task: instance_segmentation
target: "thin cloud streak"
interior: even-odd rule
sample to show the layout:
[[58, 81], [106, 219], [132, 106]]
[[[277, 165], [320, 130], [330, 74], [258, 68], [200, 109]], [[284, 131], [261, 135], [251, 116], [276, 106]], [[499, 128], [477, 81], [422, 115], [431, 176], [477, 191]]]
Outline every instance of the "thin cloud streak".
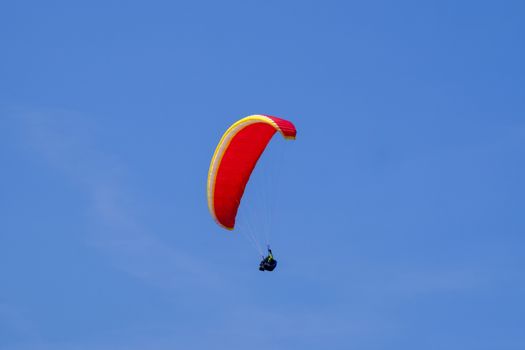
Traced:
[[220, 288], [222, 283], [205, 263], [191, 255], [165, 244], [149, 229], [135, 219], [133, 214], [122, 199], [126, 191], [121, 184], [126, 177], [125, 166], [115, 157], [99, 149], [94, 141], [94, 130], [87, 119], [73, 113], [59, 111], [41, 113], [24, 113], [16, 116], [21, 125], [23, 142], [57, 169], [63, 172], [69, 180], [78, 185], [87, 195], [90, 203], [87, 209], [93, 213], [95, 228], [87, 239], [91, 245], [104, 252], [115, 266], [129, 274], [160, 288], [177, 288], [183, 279], [185, 283], [193, 283], [203, 287]]

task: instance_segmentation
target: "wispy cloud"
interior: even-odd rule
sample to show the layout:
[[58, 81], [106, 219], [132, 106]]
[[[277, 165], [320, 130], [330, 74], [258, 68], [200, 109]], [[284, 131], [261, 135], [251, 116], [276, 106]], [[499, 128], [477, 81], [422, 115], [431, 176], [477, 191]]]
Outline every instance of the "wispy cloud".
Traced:
[[177, 288], [183, 278], [186, 282], [216, 288], [222, 284], [208, 265], [191, 254], [166, 244], [143, 223], [137, 221], [126, 200], [130, 195], [124, 185], [128, 176], [125, 165], [109, 150], [103, 150], [96, 142], [97, 130], [88, 118], [66, 111], [47, 111], [45, 112], [19, 112], [15, 116], [21, 131], [22, 142], [33, 152], [44, 159], [84, 192], [89, 203], [86, 209], [93, 214], [94, 228], [85, 240], [94, 247], [105, 253], [109, 260], [118, 268], [148, 283], [163, 288]]

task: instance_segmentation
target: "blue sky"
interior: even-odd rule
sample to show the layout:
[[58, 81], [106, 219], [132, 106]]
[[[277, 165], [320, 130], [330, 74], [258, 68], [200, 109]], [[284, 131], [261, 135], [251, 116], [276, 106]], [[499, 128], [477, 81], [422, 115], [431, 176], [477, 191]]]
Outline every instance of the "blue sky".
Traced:
[[[521, 349], [525, 348], [524, 207], [525, 179], [525, 49], [523, 40], [525, 7], [521, 1], [265, 1], [125, 1], [19, 1], [0, 4], [0, 348], [8, 350], [203, 349]], [[293, 120], [299, 132], [294, 144], [276, 140], [246, 195], [256, 217], [261, 205], [251, 191], [263, 183], [265, 169], [279, 177], [266, 190], [274, 197], [270, 236], [279, 265], [274, 274], [258, 272], [258, 254], [242, 236], [221, 231], [208, 214], [205, 189], [209, 161], [222, 132], [237, 119], [258, 112]], [[287, 155], [280, 163], [274, 160], [281, 151]]]

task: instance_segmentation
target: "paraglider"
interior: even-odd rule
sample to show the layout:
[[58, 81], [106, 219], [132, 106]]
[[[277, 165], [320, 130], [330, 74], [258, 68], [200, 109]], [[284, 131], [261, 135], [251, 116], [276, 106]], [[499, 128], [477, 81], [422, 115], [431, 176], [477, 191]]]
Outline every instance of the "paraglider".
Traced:
[[[211, 215], [218, 225], [228, 230], [233, 230], [235, 227], [237, 214], [246, 186], [257, 163], [275, 133], [279, 132], [285, 139], [296, 139], [296, 128], [290, 121], [267, 115], [251, 115], [240, 120], [231, 125], [222, 137], [213, 155], [208, 173], [207, 188], [207, 198], [209, 210]], [[272, 271], [277, 264], [270, 250], [265, 264], [261, 263], [262, 271]]]
[[268, 254], [265, 258], [264, 256], [263, 259], [260, 263], [259, 268], [260, 271], [273, 271], [275, 268], [277, 264], [277, 260], [273, 257], [273, 253], [268, 245]]

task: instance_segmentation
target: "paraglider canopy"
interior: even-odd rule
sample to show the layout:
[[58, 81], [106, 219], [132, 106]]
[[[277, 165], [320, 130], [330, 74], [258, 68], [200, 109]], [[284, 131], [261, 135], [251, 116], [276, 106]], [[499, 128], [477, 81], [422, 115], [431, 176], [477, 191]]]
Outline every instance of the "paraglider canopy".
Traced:
[[208, 175], [207, 190], [208, 207], [213, 218], [219, 225], [229, 230], [234, 230], [237, 213], [246, 185], [257, 162], [274, 134], [278, 131], [287, 139], [296, 139], [296, 130], [293, 124], [286, 120], [271, 116], [263, 115], [253, 115], [244, 118], [233, 124], [223, 135], [216, 149], [211, 162]]

